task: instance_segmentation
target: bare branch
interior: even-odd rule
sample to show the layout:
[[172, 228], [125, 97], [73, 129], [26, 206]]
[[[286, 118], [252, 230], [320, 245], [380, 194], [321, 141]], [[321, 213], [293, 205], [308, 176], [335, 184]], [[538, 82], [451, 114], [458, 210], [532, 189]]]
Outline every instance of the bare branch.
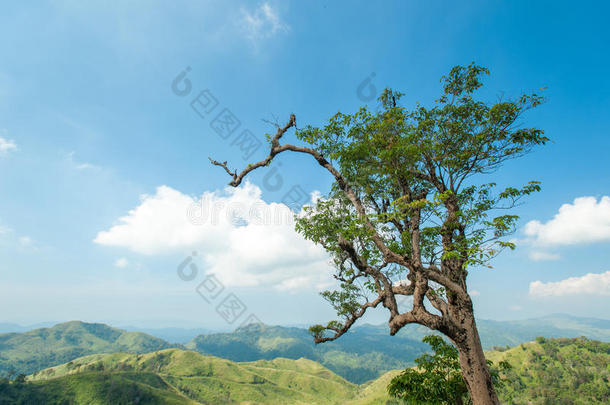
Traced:
[[335, 340], [347, 332], [356, 321], [363, 316], [368, 308], [374, 308], [378, 306], [384, 299], [384, 295], [380, 294], [375, 300], [362, 305], [359, 310], [355, 311], [351, 316], [347, 318], [345, 322], [341, 327], [330, 325], [323, 328], [326, 330], [331, 330], [335, 332], [333, 336], [325, 337], [319, 335], [314, 337], [314, 341], [316, 344]]
[[228, 184], [234, 187], [237, 187], [248, 173], [260, 167], [267, 166], [280, 151], [277, 150], [280, 139], [288, 129], [296, 125], [296, 118], [294, 114], [291, 114], [289, 121], [285, 126], [281, 128], [279, 126], [275, 135], [271, 141], [271, 149], [269, 155], [264, 159], [256, 163], [248, 165], [243, 171], [238, 174], [227, 169], [225, 161], [224, 165], [210, 159], [210, 161], [214, 164], [225, 168], [225, 171], [234, 179]]
[[213, 165], [219, 166], [223, 168], [234, 180], [237, 176], [235, 171], [230, 171], [227, 166], [227, 161], [221, 162], [216, 161], [209, 157], [208, 158]]

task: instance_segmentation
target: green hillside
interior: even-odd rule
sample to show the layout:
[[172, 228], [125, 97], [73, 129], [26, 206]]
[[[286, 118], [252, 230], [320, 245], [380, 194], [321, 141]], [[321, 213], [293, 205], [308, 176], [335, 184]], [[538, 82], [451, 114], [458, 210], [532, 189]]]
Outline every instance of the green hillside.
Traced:
[[[131, 404], [135, 403], [158, 404], [313, 404], [379, 405], [399, 404], [387, 396], [386, 388], [389, 382], [400, 370], [391, 371], [374, 380], [361, 385], [352, 384], [316, 362], [302, 358], [297, 360], [281, 358], [240, 363], [179, 349], [167, 349], [146, 354], [115, 353], [90, 355], [33, 374], [23, 383], [0, 380], [0, 404]], [[504, 359], [513, 367], [502, 375], [504, 383], [498, 390], [503, 404], [579, 404], [610, 403], [610, 344], [581, 338], [571, 339], [540, 339], [506, 350], [488, 352], [486, 356], [496, 364]]]
[[23, 333], [16, 333], [0, 334], [0, 376], [12, 369], [17, 373], [29, 374], [35, 371], [55, 365], [67, 362], [71, 360], [88, 354], [120, 352], [145, 353], [170, 347], [171, 345], [161, 339], [138, 332], [128, 332], [101, 324], [94, 324], [75, 321], [56, 325], [51, 328], [42, 328]]
[[584, 338], [563, 338], [555, 339], [537, 338], [534, 342], [526, 343], [504, 351], [495, 351], [487, 353], [487, 357], [495, 363], [504, 360], [511, 364], [512, 368], [505, 375], [507, 381], [499, 390], [500, 397], [505, 403], [516, 404], [579, 404], [610, 403], [610, 343], [595, 341]]
[[373, 379], [390, 370], [412, 366], [412, 360], [428, 349], [427, 345], [403, 336], [392, 336], [376, 327], [364, 326], [346, 334], [336, 341], [315, 345], [312, 337], [306, 329], [258, 325], [252, 324], [230, 333], [200, 335], [185, 346], [191, 350], [236, 361], [250, 361], [262, 359], [273, 359], [277, 357], [296, 359], [303, 357], [320, 363], [337, 374], [354, 383], [360, 384]]
[[[318, 404], [344, 404], [358, 393], [359, 387], [343, 379], [317, 363], [306, 359], [279, 359], [240, 363], [179, 349], [169, 349], [142, 355], [122, 353], [86, 356], [65, 364], [38, 372], [29, 377], [27, 385], [43, 393], [54, 392], [63, 386], [67, 387], [66, 395], [74, 395], [70, 386], [76, 386], [75, 391], [87, 392], [87, 388], [78, 388], [79, 385], [97, 384], [105, 378], [119, 377], [136, 385], [139, 390], [152, 395], [180, 396], [201, 403], [225, 403]], [[107, 394], [91, 390], [92, 396], [76, 403], [96, 403]]]
[[115, 373], [89, 372], [79, 374], [69, 375], [51, 380], [28, 383], [10, 383], [0, 380], [0, 404], [20, 404], [27, 405], [40, 404], [57, 405], [72, 404], [105, 405], [149, 404], [154, 405], [179, 405], [198, 404], [179, 394], [158, 376], [150, 373]]
[[375, 380], [359, 386], [349, 382], [317, 363], [303, 358], [297, 360], [280, 358], [239, 363], [180, 349], [169, 349], [143, 355], [119, 353], [114, 354], [85, 356], [68, 363], [40, 371], [28, 377], [25, 383], [10, 383], [0, 380], [0, 404], [30, 404], [34, 403], [57, 404], [130, 404], [135, 403], [158, 404], [304, 404], [386, 405], [396, 403], [387, 396], [386, 387], [390, 379], [400, 371], [392, 371]]

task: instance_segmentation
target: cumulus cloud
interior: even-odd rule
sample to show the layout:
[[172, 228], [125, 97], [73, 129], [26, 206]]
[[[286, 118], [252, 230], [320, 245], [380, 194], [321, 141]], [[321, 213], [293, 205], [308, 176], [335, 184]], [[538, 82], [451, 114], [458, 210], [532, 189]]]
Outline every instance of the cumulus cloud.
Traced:
[[116, 260], [114, 264], [115, 266], [116, 267], [121, 268], [125, 268], [128, 264], [128, 260], [125, 258], [120, 258]]
[[559, 211], [550, 221], [543, 223], [537, 220], [530, 221], [525, 225], [524, 232], [528, 237], [530, 242], [535, 245], [547, 247], [565, 245], [570, 245], [603, 241], [610, 241], [610, 196], [603, 196], [599, 201], [594, 197], [577, 197], [572, 204], [565, 204], [560, 207]]
[[564, 296], [573, 295], [589, 295], [610, 296], [610, 271], [601, 274], [593, 273], [589, 273], [580, 277], [572, 277], [556, 282], [549, 282], [545, 283], [540, 281], [531, 282], [529, 288], [529, 295], [537, 297]]
[[197, 251], [207, 272], [216, 275], [221, 282], [228, 286], [273, 286], [279, 289], [323, 288], [329, 285], [331, 280], [327, 253], [320, 247], [304, 239], [295, 231], [291, 212], [285, 204], [267, 203], [261, 199], [261, 190], [255, 186], [248, 183], [238, 188], [227, 188], [222, 191], [206, 192], [199, 198], [187, 195], [167, 186], [158, 187], [155, 194], [142, 196], [140, 204], [118, 220], [110, 229], [98, 233], [93, 242], [103, 245], [122, 247], [141, 254], [152, 255], [180, 252]]
[[8, 152], [15, 151], [17, 150], [17, 146], [15, 142], [11, 140], [6, 139], [2, 137], [0, 137], [0, 156], [3, 155], [7, 154]]
[[252, 41], [257, 41], [261, 39], [269, 38], [280, 32], [284, 32], [289, 30], [289, 26], [283, 22], [281, 20], [278, 13], [268, 2], [264, 2], [253, 11], [242, 9], [242, 17], [240, 21], [242, 27], [247, 37]]

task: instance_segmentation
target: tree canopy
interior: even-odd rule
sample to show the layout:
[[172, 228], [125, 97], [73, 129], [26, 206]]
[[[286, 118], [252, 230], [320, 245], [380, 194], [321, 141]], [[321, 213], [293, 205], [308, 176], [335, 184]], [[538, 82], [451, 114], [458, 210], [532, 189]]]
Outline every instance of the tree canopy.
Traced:
[[[537, 94], [522, 95], [516, 100], [501, 100], [490, 104], [476, 99], [473, 93], [482, 86], [482, 76], [488, 73], [487, 69], [472, 64], [467, 67], [456, 66], [443, 80], [443, 92], [432, 108], [418, 105], [411, 112], [398, 104], [402, 94], [386, 88], [380, 99], [383, 110], [374, 114], [364, 107], [354, 114], [337, 113], [323, 128], [307, 127], [297, 132], [297, 137], [311, 145], [339, 175], [328, 197], [305, 209], [305, 215], [298, 218], [297, 229], [307, 238], [324, 246], [334, 257], [341, 289], [322, 294], [335, 306], [340, 319], [323, 327], [318, 325], [311, 330], [318, 340], [324, 340], [323, 332], [329, 330], [339, 336], [369, 308], [381, 304], [391, 311], [390, 327], [392, 334], [408, 323], [417, 322], [436, 329], [447, 329], [441, 320], [423, 307], [425, 297], [443, 316], [448, 313], [446, 293], [464, 298], [467, 292], [466, 282], [467, 268], [485, 265], [504, 248], [514, 248], [513, 244], [503, 238], [513, 231], [518, 217], [505, 211], [515, 206], [520, 198], [540, 189], [538, 182], [533, 181], [519, 188], [509, 187], [496, 192], [494, 182], [476, 183], [474, 176], [494, 172], [503, 162], [523, 155], [548, 140], [540, 129], [520, 127], [519, 119], [523, 113], [541, 103], [543, 98]], [[414, 295], [413, 311], [401, 313], [395, 301], [397, 295]]]

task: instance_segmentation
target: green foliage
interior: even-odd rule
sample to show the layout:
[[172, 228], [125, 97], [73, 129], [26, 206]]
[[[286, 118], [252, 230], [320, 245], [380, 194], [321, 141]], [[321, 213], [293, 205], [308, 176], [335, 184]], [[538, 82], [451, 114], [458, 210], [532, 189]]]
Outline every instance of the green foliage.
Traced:
[[[435, 335], [429, 335], [422, 339], [432, 347], [433, 354], [425, 354], [415, 360], [416, 367], [405, 370], [390, 381], [387, 388], [389, 394], [393, 397], [399, 399], [408, 404], [426, 404], [433, 405], [466, 403], [470, 401], [467, 386], [462, 377], [458, 352], [454, 346], [446, 342], [442, 337]], [[504, 385], [505, 380], [500, 374], [511, 369], [511, 365], [505, 361], [500, 361], [496, 367], [488, 360], [493, 383], [496, 387]]]
[[404, 370], [401, 374], [393, 378], [388, 386], [388, 391], [391, 396], [402, 400], [409, 404], [455, 404], [469, 393], [461, 374], [457, 349], [443, 340], [440, 336], [431, 335], [424, 338], [423, 341], [429, 344], [433, 350], [433, 355], [426, 354], [416, 359], [416, 368]]

